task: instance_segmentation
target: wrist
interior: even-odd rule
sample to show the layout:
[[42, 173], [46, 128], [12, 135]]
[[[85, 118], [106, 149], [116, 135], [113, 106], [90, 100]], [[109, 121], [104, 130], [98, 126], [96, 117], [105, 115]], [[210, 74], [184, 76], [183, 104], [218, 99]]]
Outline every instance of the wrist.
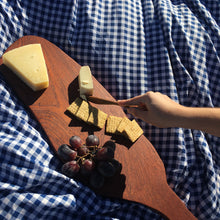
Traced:
[[175, 111], [172, 115], [172, 118], [171, 123], [172, 121], [171, 127], [176, 127], [189, 128], [191, 121], [193, 117], [192, 113], [192, 109], [193, 108], [187, 107], [180, 105]]

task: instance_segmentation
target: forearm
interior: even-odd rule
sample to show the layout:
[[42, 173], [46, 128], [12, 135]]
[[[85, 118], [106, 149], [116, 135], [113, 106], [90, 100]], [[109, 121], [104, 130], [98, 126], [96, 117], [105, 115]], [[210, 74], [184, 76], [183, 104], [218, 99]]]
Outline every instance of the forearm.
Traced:
[[175, 115], [172, 126], [179, 127], [194, 129], [203, 131], [210, 134], [220, 137], [220, 108], [199, 108], [187, 107], [183, 107], [180, 111], [180, 112]]

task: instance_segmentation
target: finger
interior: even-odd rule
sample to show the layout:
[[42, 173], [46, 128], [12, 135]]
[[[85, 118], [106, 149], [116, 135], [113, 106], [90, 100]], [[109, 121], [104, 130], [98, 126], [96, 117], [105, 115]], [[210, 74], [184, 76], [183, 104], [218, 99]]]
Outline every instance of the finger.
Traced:
[[146, 122], [149, 122], [147, 121], [148, 111], [144, 110], [146, 111], [144, 111], [138, 108], [128, 108], [128, 113], [132, 114], [133, 116], [142, 120]]
[[144, 103], [145, 98], [144, 95], [138, 95], [140, 96], [136, 96], [132, 98], [125, 100], [119, 100], [117, 101], [120, 106], [131, 105], [139, 105], [140, 103]]

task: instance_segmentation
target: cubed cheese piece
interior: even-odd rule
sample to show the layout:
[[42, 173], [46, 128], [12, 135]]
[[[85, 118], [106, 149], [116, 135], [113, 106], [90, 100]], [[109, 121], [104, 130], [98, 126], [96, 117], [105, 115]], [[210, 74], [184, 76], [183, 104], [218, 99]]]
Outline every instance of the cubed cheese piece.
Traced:
[[89, 66], [82, 66], [79, 73], [78, 80], [79, 84], [79, 88], [80, 96], [82, 97], [86, 95], [86, 96], [90, 96], [93, 95], [93, 82], [91, 72]]
[[17, 48], [5, 53], [2, 57], [3, 59], [3, 64], [4, 64], [10, 69], [25, 83], [31, 88], [35, 91], [47, 88], [49, 86], [49, 82], [47, 69], [44, 57], [41, 46], [40, 44], [31, 44]]

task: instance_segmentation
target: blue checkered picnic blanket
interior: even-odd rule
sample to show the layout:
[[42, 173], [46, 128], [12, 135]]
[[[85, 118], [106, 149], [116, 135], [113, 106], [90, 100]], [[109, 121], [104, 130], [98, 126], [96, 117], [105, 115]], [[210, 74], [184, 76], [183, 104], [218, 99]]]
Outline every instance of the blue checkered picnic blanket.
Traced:
[[[77, 1], [73, 0], [59, 1], [46, 0], [32, 1], [0, 0], [0, 56], [7, 47], [19, 38], [25, 35], [35, 35], [43, 37], [57, 45], [81, 65], [89, 65], [98, 81], [117, 99], [124, 99], [139, 95], [151, 90], [161, 92], [168, 95], [174, 100], [186, 106], [199, 106], [220, 107], [220, 0], [214, 0], [207, 1], [203, 0], [88, 0]], [[61, 174], [60, 169], [61, 164], [50, 148], [39, 125], [24, 108], [1, 77], [0, 82], [0, 219], [136, 219], [162, 219], [159, 215], [144, 206], [135, 203], [100, 197], [95, 194], [91, 190], [80, 183]], [[220, 219], [220, 138], [209, 135], [197, 130], [184, 129], [180, 128], [160, 129], [144, 123], [140, 122], [144, 129], [146, 137], [151, 141], [165, 164], [168, 182], [172, 188], [196, 217], [200, 219]]]

